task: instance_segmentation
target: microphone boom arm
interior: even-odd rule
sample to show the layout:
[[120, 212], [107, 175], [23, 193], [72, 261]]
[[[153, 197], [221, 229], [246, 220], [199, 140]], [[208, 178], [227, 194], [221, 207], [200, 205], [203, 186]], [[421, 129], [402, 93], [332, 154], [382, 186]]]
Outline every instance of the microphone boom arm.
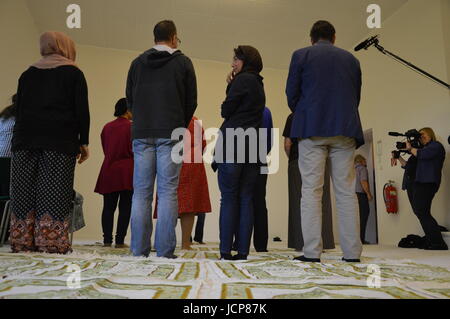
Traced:
[[392, 58], [398, 62], [412, 69], [422, 75], [442, 85], [448, 89], [450, 89], [450, 85], [447, 83], [439, 79], [427, 72], [419, 68], [413, 64], [405, 60], [391, 52], [387, 50], [379, 44], [379, 40], [375, 38], [374, 42], [374, 46], [381, 52], [385, 55], [386, 55]]

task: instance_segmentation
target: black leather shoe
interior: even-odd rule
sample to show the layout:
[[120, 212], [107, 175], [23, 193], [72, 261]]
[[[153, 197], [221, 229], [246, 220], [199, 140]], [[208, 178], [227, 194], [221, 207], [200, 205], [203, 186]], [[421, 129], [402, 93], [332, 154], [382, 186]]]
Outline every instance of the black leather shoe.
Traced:
[[320, 258], [308, 258], [302, 255], [303, 256], [295, 257], [293, 260], [305, 262], [314, 262], [321, 263]]
[[164, 256], [164, 258], [171, 259], [176, 259], [179, 257], [173, 254], [171, 255]]
[[232, 255], [231, 254], [221, 253], [220, 256], [221, 254], [220, 260], [234, 260]]
[[247, 255], [237, 254], [232, 257], [234, 261], [235, 260], [247, 260]]
[[360, 259], [345, 259], [343, 256], [342, 260], [346, 262], [353, 263], [359, 263], [361, 262]]

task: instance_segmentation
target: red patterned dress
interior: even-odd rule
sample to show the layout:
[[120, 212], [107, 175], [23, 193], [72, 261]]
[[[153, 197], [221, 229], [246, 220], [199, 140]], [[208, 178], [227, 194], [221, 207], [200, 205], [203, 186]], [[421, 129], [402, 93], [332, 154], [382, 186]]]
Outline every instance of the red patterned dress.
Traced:
[[[206, 146], [206, 142], [204, 138], [204, 131], [200, 121], [195, 117], [193, 117], [188, 128], [190, 135], [190, 139], [185, 136], [184, 157], [179, 179], [178, 196], [178, 200], [179, 214], [188, 213], [207, 213], [211, 212], [211, 206], [207, 178], [202, 156], [204, 150]], [[154, 218], [157, 218], [157, 197], [156, 199]]]

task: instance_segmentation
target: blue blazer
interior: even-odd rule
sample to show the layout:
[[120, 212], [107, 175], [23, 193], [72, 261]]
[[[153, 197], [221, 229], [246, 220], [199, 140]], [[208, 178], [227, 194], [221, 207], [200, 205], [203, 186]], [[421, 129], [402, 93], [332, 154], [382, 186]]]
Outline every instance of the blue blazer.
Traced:
[[349, 52], [334, 46], [331, 42], [321, 40], [314, 45], [295, 51], [292, 56], [286, 88], [286, 93], [289, 107], [294, 114], [291, 132], [291, 137], [296, 138], [324, 137], [343, 136], [355, 138], [357, 148], [365, 143], [358, 108], [360, 102], [361, 86], [361, 71], [359, 61]]

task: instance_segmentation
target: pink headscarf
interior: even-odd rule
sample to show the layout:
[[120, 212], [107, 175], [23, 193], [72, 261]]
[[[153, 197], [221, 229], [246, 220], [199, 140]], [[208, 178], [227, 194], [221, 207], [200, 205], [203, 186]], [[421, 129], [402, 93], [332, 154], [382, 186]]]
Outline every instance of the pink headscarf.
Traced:
[[54, 68], [65, 65], [71, 65], [77, 67], [75, 63], [76, 55], [75, 42], [63, 33], [59, 32], [46, 32], [41, 35], [40, 40], [40, 52], [42, 56], [42, 59], [35, 63], [33, 66], [41, 69], [49, 69]]

